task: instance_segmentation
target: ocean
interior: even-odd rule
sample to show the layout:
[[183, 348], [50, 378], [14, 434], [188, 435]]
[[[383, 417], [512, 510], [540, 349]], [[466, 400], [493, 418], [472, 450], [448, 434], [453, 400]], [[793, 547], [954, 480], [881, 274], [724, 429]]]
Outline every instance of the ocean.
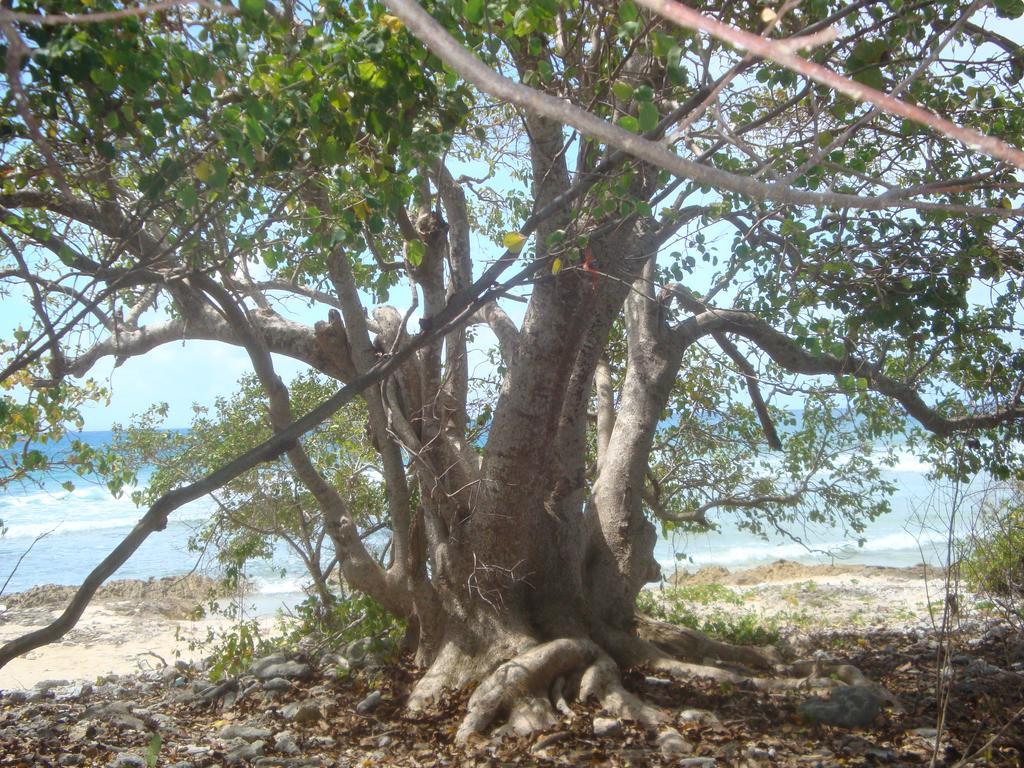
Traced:
[[[655, 554], [668, 574], [678, 566], [691, 569], [712, 564], [741, 569], [785, 558], [806, 563], [844, 562], [908, 567], [921, 562], [945, 564], [948, 523], [944, 518], [944, 494], [927, 480], [927, 467], [907, 453], [883, 474], [897, 483], [898, 491], [891, 500], [892, 512], [871, 522], [862, 534], [864, 546], [840, 530], [820, 526], [796, 531], [803, 544], [780, 536], [763, 540], [726, 524], [716, 533], [661, 539]], [[0, 496], [0, 516], [8, 530], [0, 540], [0, 587], [8, 580], [0, 596], [43, 584], [78, 584], [133, 526], [143, 512], [130, 500], [130, 493], [114, 499], [103, 485], [88, 484], [70, 473], [49, 478], [43, 486], [8, 487]], [[175, 511], [166, 530], [152, 535], [113, 577], [142, 579], [183, 574], [197, 568], [197, 555], [188, 551], [188, 540], [208, 516], [213, 502], [204, 498]], [[271, 561], [255, 561], [248, 574], [264, 610], [299, 602], [305, 574], [300, 562], [281, 547]], [[110, 432], [86, 432], [80, 438], [96, 446], [109, 441]], [[75, 490], [67, 493], [60, 484], [70, 478], [77, 484]], [[199, 563], [200, 572], [209, 572], [210, 566]]]

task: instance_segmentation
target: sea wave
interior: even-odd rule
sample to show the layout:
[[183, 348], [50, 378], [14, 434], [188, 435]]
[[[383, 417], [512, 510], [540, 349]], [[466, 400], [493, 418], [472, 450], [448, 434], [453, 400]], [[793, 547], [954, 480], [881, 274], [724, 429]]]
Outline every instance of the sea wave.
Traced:
[[[900, 564], [913, 564], [922, 560], [935, 561], [943, 555], [942, 546], [946, 541], [946, 534], [940, 530], [895, 531], [868, 538], [863, 546], [858, 546], [856, 540], [845, 538], [814, 542], [812, 550], [799, 542], [779, 542], [752, 540], [730, 546], [722, 546], [721, 542], [712, 543], [694, 542], [688, 546], [677, 544], [676, 548], [696, 565], [719, 565], [729, 567], [758, 565], [781, 559], [817, 562], [830, 555], [838, 560], [870, 560], [880, 562], [891, 556]], [[677, 559], [659, 546], [658, 558], [661, 565], [670, 569], [675, 567]]]

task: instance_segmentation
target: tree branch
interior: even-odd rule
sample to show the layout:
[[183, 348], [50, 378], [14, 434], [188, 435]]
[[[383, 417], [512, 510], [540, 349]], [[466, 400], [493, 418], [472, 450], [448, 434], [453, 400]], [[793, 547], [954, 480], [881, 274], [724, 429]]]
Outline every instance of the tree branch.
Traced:
[[984, 135], [972, 129], [959, 126], [920, 107], [902, 101], [890, 95], [841, 75], [821, 65], [799, 56], [793, 48], [793, 41], [768, 39], [722, 23], [673, 0], [638, 0], [639, 4], [682, 27], [707, 33], [727, 43], [773, 61], [791, 70], [844, 94], [857, 101], [870, 103], [884, 111], [927, 126], [941, 134], [959, 141], [969, 147], [1024, 170], [1024, 152], [995, 137]]
[[539, 115], [571, 125], [583, 133], [620, 149], [650, 164], [697, 183], [759, 199], [767, 199], [795, 205], [837, 207], [873, 210], [900, 208], [983, 214], [1007, 218], [1024, 214], [1024, 209], [1013, 210], [921, 202], [912, 200], [862, 196], [830, 192], [820, 193], [792, 189], [781, 185], [764, 183], [684, 159], [662, 145], [607, 122], [571, 103], [514, 82], [492, 70], [462, 46], [413, 0], [387, 0], [387, 5], [437, 56], [480, 90]]

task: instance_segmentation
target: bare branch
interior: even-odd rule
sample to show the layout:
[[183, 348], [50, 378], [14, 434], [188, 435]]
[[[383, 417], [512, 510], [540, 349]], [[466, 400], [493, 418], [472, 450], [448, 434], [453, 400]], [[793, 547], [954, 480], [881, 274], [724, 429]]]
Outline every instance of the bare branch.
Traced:
[[902, 101], [892, 96], [843, 76], [824, 66], [803, 58], [796, 53], [791, 41], [768, 39], [722, 23], [673, 0], [638, 0], [639, 4], [683, 27], [707, 33], [725, 42], [770, 60], [861, 102], [870, 103], [884, 111], [927, 126], [941, 134], [957, 140], [971, 148], [1024, 170], [1024, 152], [995, 137], [984, 135], [972, 129], [959, 126], [920, 107]]
[[80, 14], [35, 14], [4, 9], [0, 10], [0, 22], [15, 21], [30, 24], [47, 26], [109, 22], [140, 17], [178, 7], [195, 5], [219, 14], [232, 15], [238, 12], [236, 8], [204, 0], [163, 0], [151, 4], [112, 11], [102, 11]]
[[601, 119], [572, 103], [519, 84], [495, 72], [462, 46], [413, 0], [387, 0], [388, 6], [435, 54], [467, 80], [483, 91], [529, 111], [564, 123], [655, 166], [698, 183], [760, 199], [776, 200], [787, 204], [876, 210], [899, 208], [982, 214], [1005, 218], [1024, 215], [1024, 208], [1014, 210], [923, 202], [903, 198], [897, 199], [827, 192], [820, 193], [794, 189], [778, 184], [764, 183], [684, 159], [659, 143], [640, 136]]

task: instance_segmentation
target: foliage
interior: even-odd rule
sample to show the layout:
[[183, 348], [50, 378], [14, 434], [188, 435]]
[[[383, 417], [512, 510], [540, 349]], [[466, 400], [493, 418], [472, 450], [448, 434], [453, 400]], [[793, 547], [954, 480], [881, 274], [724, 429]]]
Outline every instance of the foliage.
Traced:
[[[326, 606], [317, 595], [312, 595], [293, 609], [288, 615], [280, 616], [275, 626], [269, 629], [256, 618], [238, 620], [224, 630], [207, 629], [206, 637], [186, 640], [190, 651], [201, 649], [206, 655], [205, 673], [213, 681], [239, 675], [248, 669], [253, 661], [276, 650], [294, 651], [301, 646], [307, 650], [312, 642], [319, 649], [344, 650], [356, 643], [362, 644], [361, 652], [381, 658], [392, 658], [397, 654], [405, 629], [405, 622], [398, 619], [369, 596], [357, 593], [336, 599]], [[215, 606], [212, 610], [224, 610]]]
[[986, 495], [971, 535], [959, 543], [960, 573], [972, 591], [987, 598], [1000, 614], [1018, 626], [1024, 626], [1024, 486], [1018, 482], [1001, 487], [993, 494]]
[[[312, 493], [296, 480], [285, 457], [247, 472], [216, 491], [214, 512], [189, 543], [194, 552], [212, 551], [229, 584], [243, 581], [247, 563], [253, 559], [272, 559], [276, 547], [284, 543], [303, 562], [323, 602], [331, 599], [328, 579], [336, 563], [321, 511]], [[241, 380], [237, 393], [217, 400], [212, 412], [196, 407], [194, 420], [186, 431], [161, 429], [167, 411], [163, 406], [152, 409], [126, 428], [114, 428], [113, 451], [139, 468], [152, 467], [152, 475], [146, 488], [133, 494], [137, 503], [147, 505], [175, 486], [194, 481], [268, 438], [272, 432], [266, 416], [266, 395], [253, 376]], [[365, 437], [365, 406], [352, 403], [302, 441], [314, 465], [341, 493], [359, 526], [373, 532], [386, 525], [383, 491], [373, 471], [374, 457]], [[298, 416], [326, 398], [331, 389], [324, 378], [313, 374], [303, 374], [290, 384], [291, 401]]]
[[637, 606], [639, 611], [660, 620], [697, 630], [722, 641], [746, 645], [770, 645], [780, 640], [778, 619], [760, 616], [751, 611], [738, 612], [727, 608], [715, 608], [715, 604], [737, 607], [743, 604], [742, 598], [729, 588], [716, 584], [669, 587], [658, 591], [644, 590], [638, 595]]

